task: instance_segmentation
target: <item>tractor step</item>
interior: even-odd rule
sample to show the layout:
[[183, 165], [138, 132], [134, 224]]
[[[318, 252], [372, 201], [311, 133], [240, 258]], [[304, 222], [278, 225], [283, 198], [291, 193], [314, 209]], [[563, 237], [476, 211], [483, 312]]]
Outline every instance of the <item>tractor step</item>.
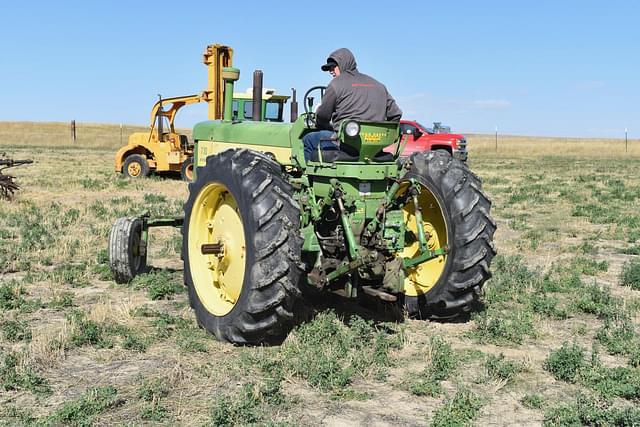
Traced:
[[362, 291], [363, 289], [364, 293], [370, 296], [376, 297], [384, 301], [393, 302], [397, 301], [397, 297], [396, 296], [377, 289], [373, 288], [369, 286], [362, 286]]

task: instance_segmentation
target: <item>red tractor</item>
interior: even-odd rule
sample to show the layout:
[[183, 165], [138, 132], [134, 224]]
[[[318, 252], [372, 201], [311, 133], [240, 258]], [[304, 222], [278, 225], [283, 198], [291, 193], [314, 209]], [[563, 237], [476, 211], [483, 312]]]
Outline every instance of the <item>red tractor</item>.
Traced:
[[440, 122], [435, 122], [433, 127], [429, 128], [416, 121], [405, 120], [401, 120], [400, 125], [400, 130], [402, 134], [401, 144], [405, 144], [400, 157], [409, 157], [415, 152], [421, 152], [433, 150], [445, 150], [455, 158], [465, 161], [467, 160], [467, 142], [464, 136], [459, 134], [450, 134], [450, 127], [441, 126]]

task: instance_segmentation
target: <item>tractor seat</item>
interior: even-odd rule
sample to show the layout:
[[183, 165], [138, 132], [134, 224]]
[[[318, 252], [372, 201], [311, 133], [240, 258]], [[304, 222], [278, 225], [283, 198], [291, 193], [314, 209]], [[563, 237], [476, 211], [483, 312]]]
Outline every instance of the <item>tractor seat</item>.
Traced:
[[[358, 155], [352, 155], [342, 150], [338, 149], [332, 150], [322, 150], [322, 161], [326, 163], [332, 163], [337, 161], [350, 162], [354, 162], [358, 161]], [[309, 160], [314, 162], [318, 162], [320, 161], [317, 149], [310, 154]]]
[[[348, 162], [357, 162], [359, 158], [357, 153], [353, 154], [340, 149], [336, 150], [322, 150], [322, 161], [326, 163], [332, 163], [337, 161]], [[394, 158], [393, 154], [382, 151], [379, 151], [372, 160], [375, 162], [393, 162]], [[317, 150], [311, 153], [309, 161], [318, 162], [320, 161]]]
[[394, 160], [394, 156], [392, 153], [388, 153], [383, 151], [379, 151], [374, 157], [373, 161], [376, 162], [393, 162]]

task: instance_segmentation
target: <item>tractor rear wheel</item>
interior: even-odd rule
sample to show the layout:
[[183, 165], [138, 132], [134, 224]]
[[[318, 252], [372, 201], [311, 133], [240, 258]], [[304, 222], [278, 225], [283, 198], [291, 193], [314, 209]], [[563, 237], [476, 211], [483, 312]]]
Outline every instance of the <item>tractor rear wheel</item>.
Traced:
[[133, 178], [145, 177], [149, 175], [150, 171], [149, 165], [147, 160], [145, 156], [137, 154], [133, 154], [126, 157], [123, 166], [123, 174], [128, 177]]
[[[447, 151], [439, 150], [430, 152], [416, 153], [410, 157], [411, 167], [404, 179], [399, 191], [409, 188], [410, 179], [420, 184], [421, 190], [418, 199], [429, 249], [434, 250], [447, 247], [447, 253], [409, 269], [405, 281], [405, 305], [411, 317], [442, 319], [454, 317], [470, 310], [472, 304], [480, 295], [482, 286], [490, 277], [490, 264], [496, 253], [493, 243], [493, 236], [497, 225], [490, 215], [491, 201], [481, 188], [481, 180], [470, 171], [466, 164], [452, 157]], [[404, 210], [408, 230], [417, 236], [414, 202], [409, 198]], [[401, 254], [405, 257], [413, 257], [419, 252], [419, 244], [414, 238]]]
[[147, 267], [147, 263], [146, 244], [142, 238], [143, 228], [143, 221], [139, 218], [131, 218], [121, 217], [116, 220], [111, 229], [109, 237], [109, 265], [113, 276], [117, 283], [128, 283], [137, 275], [143, 273]]
[[184, 275], [190, 301], [200, 325], [221, 340], [237, 344], [266, 344], [280, 342], [293, 327], [294, 309], [301, 295], [299, 288], [303, 265], [300, 260], [302, 240], [299, 234], [299, 206], [293, 198], [291, 185], [283, 179], [280, 165], [262, 153], [244, 149], [232, 149], [207, 158], [206, 165], [198, 169], [197, 180], [189, 184], [190, 195], [185, 205], [185, 218], [183, 227]]

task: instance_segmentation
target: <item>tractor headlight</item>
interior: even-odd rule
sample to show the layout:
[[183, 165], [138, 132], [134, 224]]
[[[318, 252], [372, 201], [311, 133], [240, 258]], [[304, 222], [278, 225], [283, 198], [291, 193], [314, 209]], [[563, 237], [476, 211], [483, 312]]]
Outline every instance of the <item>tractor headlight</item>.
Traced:
[[359, 134], [360, 130], [360, 126], [357, 122], [353, 121], [349, 121], [345, 126], [345, 134], [350, 137], [355, 137]]

